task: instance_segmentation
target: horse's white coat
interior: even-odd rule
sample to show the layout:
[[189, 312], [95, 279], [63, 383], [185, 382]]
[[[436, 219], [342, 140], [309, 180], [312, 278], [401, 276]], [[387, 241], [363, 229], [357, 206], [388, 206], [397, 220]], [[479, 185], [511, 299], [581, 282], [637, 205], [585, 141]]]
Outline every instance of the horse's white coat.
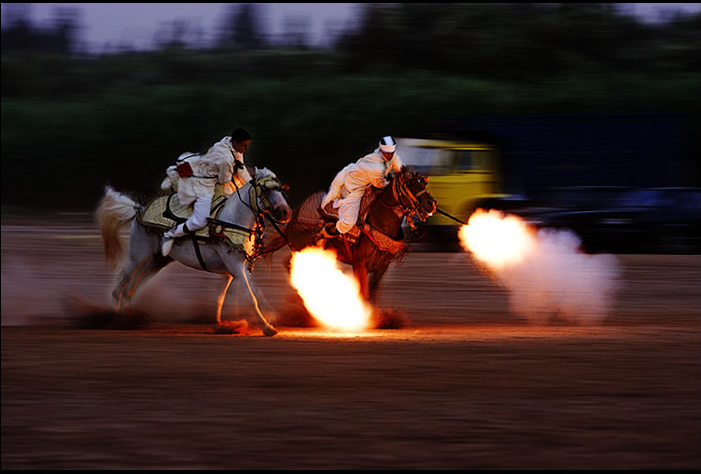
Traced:
[[[108, 188], [98, 211], [100, 219], [105, 247], [108, 258], [119, 258], [118, 228], [131, 222], [128, 259], [121, 273], [121, 279], [113, 293], [118, 311], [127, 307], [138, 286], [166, 266], [174, 261], [198, 270], [202, 270], [191, 239], [186, 237], [177, 240], [169, 256], [165, 257], [161, 255], [161, 237], [145, 229], [135, 218], [138, 204], [126, 196]], [[234, 280], [245, 282], [247, 291], [263, 329], [264, 335], [274, 335], [276, 331], [263, 314], [259, 301], [263, 301], [254, 285], [250, 280], [245, 255], [223, 243], [200, 245], [202, 258], [209, 272], [225, 275], [227, 281], [217, 300], [217, 323], [221, 324], [221, 310], [229, 287]], [[252, 183], [248, 183], [229, 198], [219, 216], [220, 220], [251, 229], [256, 226], [256, 213], [252, 210], [249, 198], [249, 189]], [[270, 204], [268, 211], [279, 213], [276, 218], [290, 219], [291, 210], [280, 190], [266, 185], [266, 196]], [[256, 170], [256, 179], [276, 175], [267, 169]], [[260, 197], [257, 197], [258, 208], [267, 209]]]

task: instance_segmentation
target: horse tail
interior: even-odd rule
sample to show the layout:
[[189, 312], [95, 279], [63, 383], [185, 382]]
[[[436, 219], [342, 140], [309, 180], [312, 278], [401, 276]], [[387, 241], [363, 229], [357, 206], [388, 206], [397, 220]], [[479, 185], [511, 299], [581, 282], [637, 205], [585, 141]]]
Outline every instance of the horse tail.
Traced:
[[113, 269], [121, 256], [122, 249], [119, 232], [122, 227], [132, 221], [135, 217], [138, 204], [127, 196], [117, 192], [108, 185], [105, 189], [105, 194], [101, 201], [97, 210], [97, 216], [99, 220], [106, 260]]

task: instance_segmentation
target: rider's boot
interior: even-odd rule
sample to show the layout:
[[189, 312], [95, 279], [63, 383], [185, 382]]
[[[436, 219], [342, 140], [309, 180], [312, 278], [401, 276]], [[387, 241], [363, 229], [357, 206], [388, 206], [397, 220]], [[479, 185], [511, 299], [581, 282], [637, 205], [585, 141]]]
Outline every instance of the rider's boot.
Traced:
[[161, 249], [163, 256], [167, 256], [172, 249], [174, 243], [174, 239], [185, 235], [189, 232], [184, 222], [171, 229], [165, 232], [163, 236], [162, 247]]
[[319, 231], [316, 236], [317, 245], [323, 246], [326, 240], [336, 238], [341, 235], [336, 226], [335, 222], [328, 222]]
[[321, 230], [322, 236], [325, 238], [335, 238], [340, 236], [341, 235], [337, 227], [335, 222], [328, 222]]

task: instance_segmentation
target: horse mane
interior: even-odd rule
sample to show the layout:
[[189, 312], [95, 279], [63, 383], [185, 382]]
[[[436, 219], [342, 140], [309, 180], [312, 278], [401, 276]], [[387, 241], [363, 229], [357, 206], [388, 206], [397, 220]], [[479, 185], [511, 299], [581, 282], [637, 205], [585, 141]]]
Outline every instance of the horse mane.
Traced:
[[265, 177], [270, 176], [277, 178], [276, 174], [267, 168], [266, 167], [262, 168], [257, 168], [256, 166], [255, 171], [255, 178], [258, 179]]
[[416, 175], [420, 173], [412, 167], [403, 164], [401, 168], [397, 174], [398, 175], [408, 174], [412, 176]]

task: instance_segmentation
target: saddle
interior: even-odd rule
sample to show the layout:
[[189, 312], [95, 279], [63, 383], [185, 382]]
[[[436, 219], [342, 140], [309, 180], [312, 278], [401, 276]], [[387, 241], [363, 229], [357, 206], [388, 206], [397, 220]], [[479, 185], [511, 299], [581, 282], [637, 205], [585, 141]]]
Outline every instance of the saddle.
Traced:
[[[171, 193], [154, 199], [144, 206], [143, 210], [137, 214], [137, 220], [143, 226], [163, 232], [172, 228], [176, 225], [186, 221], [193, 213], [193, 205], [184, 205], [180, 202], [176, 193]], [[195, 239], [201, 242], [208, 242], [218, 238], [223, 238], [236, 248], [244, 248], [251, 245], [251, 233], [243, 230], [229, 227], [218, 221], [218, 217], [227, 200], [224, 189], [221, 185], [217, 185], [213, 196], [208, 225], [194, 233]]]
[[[381, 190], [371, 187], [369, 187], [364, 194], [359, 211], [357, 224], [348, 232], [339, 237], [346, 240], [350, 244], [355, 244], [363, 231], [379, 249], [392, 255], [392, 259], [400, 257], [406, 250], [403, 238], [396, 240], [380, 232], [371, 226], [366, 221], [366, 217], [373, 202], [379, 197]], [[324, 221], [324, 225], [328, 222], [335, 222], [338, 218], [338, 212], [331, 202], [323, 208], [318, 207], [318, 212]]]
[[[372, 204], [379, 195], [382, 190], [369, 186], [364, 193], [358, 213], [358, 221], [359, 223], [364, 221]], [[319, 214], [324, 221], [324, 225], [330, 222], [335, 222], [339, 219], [338, 208], [335, 208], [332, 201], [324, 207], [319, 206], [318, 211]], [[360, 226], [357, 223], [352, 229], [342, 236], [351, 243], [355, 243], [360, 236], [361, 232]]]

